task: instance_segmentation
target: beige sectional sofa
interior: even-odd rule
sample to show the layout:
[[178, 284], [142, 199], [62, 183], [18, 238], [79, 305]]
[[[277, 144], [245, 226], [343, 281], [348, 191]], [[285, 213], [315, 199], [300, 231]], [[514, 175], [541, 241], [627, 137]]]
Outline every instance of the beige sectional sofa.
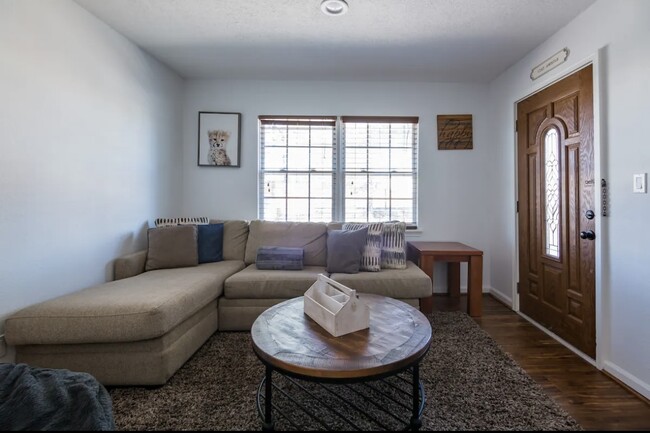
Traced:
[[[16, 347], [16, 361], [38, 366], [89, 372], [105, 385], [157, 385], [165, 383], [215, 331], [247, 331], [262, 311], [284, 300], [303, 295], [321, 273], [358, 291], [389, 296], [419, 306], [419, 298], [431, 296], [432, 286], [430, 278], [414, 264], [407, 261], [407, 269], [383, 269], [378, 272], [360, 272], [356, 274], [329, 274], [326, 270], [328, 229], [340, 228], [340, 224], [251, 221], [210, 221], [224, 223], [223, 261], [190, 267], [145, 271], [146, 250], [116, 259], [114, 267], [115, 280], [88, 288], [28, 307], [13, 314], [5, 321], [6, 342]], [[304, 248], [304, 268], [300, 270], [258, 270], [255, 264], [257, 248], [268, 245]]]

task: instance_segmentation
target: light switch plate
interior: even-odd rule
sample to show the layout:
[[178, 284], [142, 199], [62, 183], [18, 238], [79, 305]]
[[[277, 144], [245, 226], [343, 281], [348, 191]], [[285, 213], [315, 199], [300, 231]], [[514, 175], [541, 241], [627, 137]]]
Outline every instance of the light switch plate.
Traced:
[[636, 193], [646, 193], [646, 184], [647, 184], [646, 180], [647, 174], [645, 173], [641, 173], [643, 174], [634, 174], [633, 177], [633, 192]]

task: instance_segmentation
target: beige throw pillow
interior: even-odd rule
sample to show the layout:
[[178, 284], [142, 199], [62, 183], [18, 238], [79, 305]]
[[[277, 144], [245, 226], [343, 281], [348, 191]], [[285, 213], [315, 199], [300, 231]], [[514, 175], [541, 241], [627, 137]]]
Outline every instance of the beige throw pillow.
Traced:
[[154, 228], [148, 229], [148, 251], [145, 269], [147, 271], [158, 269], [198, 266], [197, 227], [193, 225], [180, 225], [178, 226], [173, 226]]

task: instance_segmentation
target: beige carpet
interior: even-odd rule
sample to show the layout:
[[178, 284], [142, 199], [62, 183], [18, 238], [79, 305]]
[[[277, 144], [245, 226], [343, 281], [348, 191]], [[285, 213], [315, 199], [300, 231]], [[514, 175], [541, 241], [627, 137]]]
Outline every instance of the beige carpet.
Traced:
[[[421, 377], [427, 397], [423, 418], [422, 430], [582, 430], [578, 423], [562, 409], [470, 318], [463, 312], [436, 312], [429, 316], [434, 331], [431, 349], [421, 364]], [[259, 430], [261, 426], [256, 407], [257, 388], [264, 373], [263, 367], [252, 351], [249, 332], [217, 332], [164, 386], [156, 388], [132, 387], [109, 388], [113, 403], [115, 422], [119, 430]], [[346, 400], [340, 407], [358, 406], [371, 416], [360, 415], [350, 417], [353, 424], [347, 424], [337, 415], [323, 409], [323, 404], [312, 400], [309, 394], [289, 393], [308, 410], [317, 413], [319, 421], [309, 417], [288, 400], [283, 403], [279, 392], [277, 402], [295, 425], [277, 415], [276, 430], [302, 430], [323, 429], [320, 420], [337, 429], [399, 429], [402, 425], [394, 418], [385, 414], [366, 400], [382, 401], [375, 391], [364, 385], [357, 389], [335, 385], [341, 388], [309, 392], [331, 395], [333, 390]], [[282, 387], [291, 387], [278, 378], [277, 383]], [[390, 408], [387, 402], [381, 405], [382, 409]], [[380, 425], [370, 419], [380, 420]], [[398, 407], [395, 414], [401, 416]]]

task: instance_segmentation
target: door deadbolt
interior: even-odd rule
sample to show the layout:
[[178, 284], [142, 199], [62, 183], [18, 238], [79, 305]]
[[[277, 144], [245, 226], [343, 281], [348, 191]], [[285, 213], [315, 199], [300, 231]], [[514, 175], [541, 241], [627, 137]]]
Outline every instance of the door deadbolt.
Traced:
[[595, 212], [594, 214], [593, 210], [587, 210], [585, 213], [585, 215], [588, 220], [592, 220], [595, 216]]

